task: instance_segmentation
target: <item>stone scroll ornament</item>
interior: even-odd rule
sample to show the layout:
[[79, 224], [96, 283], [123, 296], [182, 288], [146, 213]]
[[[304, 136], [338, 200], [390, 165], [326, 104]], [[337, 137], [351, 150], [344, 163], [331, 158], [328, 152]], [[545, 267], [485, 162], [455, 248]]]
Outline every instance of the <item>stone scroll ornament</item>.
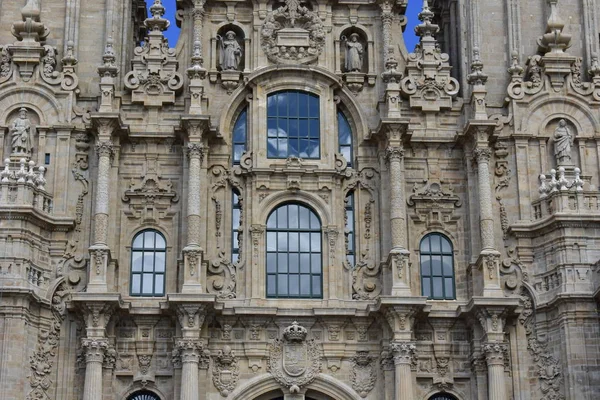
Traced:
[[266, 19], [261, 28], [261, 39], [262, 47], [268, 59], [273, 63], [290, 64], [306, 64], [315, 62], [322, 51], [325, 43], [326, 32], [320, 17], [308, 8], [303, 0], [285, 0], [285, 4], [275, 9], [267, 15]]
[[271, 344], [269, 349], [268, 370], [279, 384], [289, 389], [290, 393], [299, 393], [301, 388], [311, 383], [321, 371], [321, 352], [317, 344], [314, 339], [306, 340], [308, 332], [304, 327], [295, 322], [284, 330], [283, 339], [275, 339]]

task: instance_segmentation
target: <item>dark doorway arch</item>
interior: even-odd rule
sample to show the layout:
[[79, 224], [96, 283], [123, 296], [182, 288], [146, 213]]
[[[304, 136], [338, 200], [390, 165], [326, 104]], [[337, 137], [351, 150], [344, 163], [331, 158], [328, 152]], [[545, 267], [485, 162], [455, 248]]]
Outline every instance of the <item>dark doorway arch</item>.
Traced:
[[127, 400], [161, 400], [159, 396], [152, 392], [147, 390], [141, 390], [143, 391], [138, 391], [132, 394], [128, 397], [127, 396]]
[[431, 400], [456, 400], [458, 399], [454, 396], [450, 394], [446, 393], [437, 393], [439, 394], [435, 394], [428, 399]]

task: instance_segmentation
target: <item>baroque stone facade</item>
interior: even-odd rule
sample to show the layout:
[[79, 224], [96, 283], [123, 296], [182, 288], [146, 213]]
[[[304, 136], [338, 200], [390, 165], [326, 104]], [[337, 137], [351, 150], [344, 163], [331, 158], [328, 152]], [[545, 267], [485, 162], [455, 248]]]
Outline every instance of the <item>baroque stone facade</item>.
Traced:
[[412, 53], [403, 43], [407, 0], [348, 1], [308, 0], [256, 1], [176, 0], [181, 37], [175, 46], [163, 37], [169, 26], [161, 0], [143, 1], [18, 0], [0, 2], [0, 390], [0, 399], [97, 400], [104, 399], [283, 400], [590, 399], [600, 392], [600, 112], [599, 0], [424, 0], [416, 31], [420, 42]]

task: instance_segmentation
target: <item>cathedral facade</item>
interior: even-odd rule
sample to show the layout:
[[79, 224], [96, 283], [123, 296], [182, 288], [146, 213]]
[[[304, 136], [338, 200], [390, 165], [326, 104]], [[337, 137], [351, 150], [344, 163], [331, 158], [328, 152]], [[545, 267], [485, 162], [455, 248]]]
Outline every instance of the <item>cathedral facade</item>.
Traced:
[[404, 45], [407, 0], [176, 0], [176, 17], [182, 36], [170, 46], [164, 35], [170, 24], [160, 0], [0, 0], [0, 398], [36, 400], [361, 400], [529, 400], [594, 399], [600, 391], [600, 23], [600, 2], [591, 0], [424, 0], [415, 31], [420, 41], [412, 53]]

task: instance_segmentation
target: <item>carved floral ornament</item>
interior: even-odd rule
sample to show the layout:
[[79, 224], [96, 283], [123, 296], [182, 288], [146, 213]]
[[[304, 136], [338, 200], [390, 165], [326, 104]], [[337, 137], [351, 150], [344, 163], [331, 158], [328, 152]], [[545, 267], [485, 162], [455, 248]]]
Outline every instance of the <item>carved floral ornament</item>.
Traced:
[[321, 351], [314, 339], [307, 340], [308, 330], [295, 322], [284, 330], [283, 339], [275, 339], [269, 347], [268, 370], [279, 384], [289, 389], [290, 393], [299, 393], [301, 388], [311, 383], [321, 371]]
[[269, 60], [274, 63], [289, 64], [305, 64], [315, 62], [323, 49], [325, 42], [326, 31], [320, 18], [317, 13], [312, 11], [307, 3], [302, 0], [285, 0], [285, 4], [275, 9], [268, 14], [261, 28], [262, 47]]

